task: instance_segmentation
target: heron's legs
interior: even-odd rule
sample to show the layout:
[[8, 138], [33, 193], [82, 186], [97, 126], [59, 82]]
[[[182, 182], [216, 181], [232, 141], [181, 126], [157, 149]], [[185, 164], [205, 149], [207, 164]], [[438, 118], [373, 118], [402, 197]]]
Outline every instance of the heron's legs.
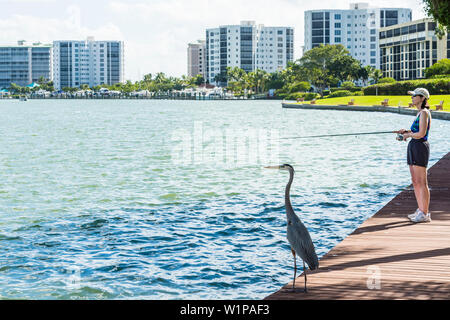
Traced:
[[305, 280], [304, 285], [305, 285], [304, 287], [304, 291], [306, 294], [307, 290], [307, 281], [306, 270], [305, 263], [303, 260], [303, 271]]
[[295, 285], [296, 273], [297, 269], [296, 264], [296, 257], [295, 252], [291, 247], [291, 251], [293, 255], [294, 259], [294, 275], [293, 286], [293, 290], [295, 290]]

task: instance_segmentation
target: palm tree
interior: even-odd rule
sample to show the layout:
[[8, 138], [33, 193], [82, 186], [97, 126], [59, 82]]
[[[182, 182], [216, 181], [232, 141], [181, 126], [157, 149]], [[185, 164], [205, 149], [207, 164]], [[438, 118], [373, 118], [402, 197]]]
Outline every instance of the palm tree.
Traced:
[[371, 76], [372, 78], [375, 82], [376, 83], [378, 83], [379, 79], [382, 78], [383, 74], [381, 70], [377, 69], [375, 69], [372, 74]]
[[154, 81], [157, 83], [162, 83], [167, 81], [167, 79], [164, 73], [162, 72], [158, 72], [155, 77]]
[[144, 78], [143, 81], [146, 82], [151, 82], [152, 80], [152, 74], [150, 73], [145, 75], [144, 74]]
[[265, 71], [258, 69], [257, 69], [253, 72], [248, 73], [248, 81], [251, 88], [255, 88], [255, 93], [260, 93], [264, 88], [265, 90], [265, 85], [269, 78], [269, 74]]

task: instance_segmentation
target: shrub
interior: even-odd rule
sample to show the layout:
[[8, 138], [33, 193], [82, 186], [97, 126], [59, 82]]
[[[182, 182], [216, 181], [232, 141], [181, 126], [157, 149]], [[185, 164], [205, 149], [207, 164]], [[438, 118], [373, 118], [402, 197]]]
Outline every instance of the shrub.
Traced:
[[365, 94], [361, 91], [357, 92], [354, 92], [353, 95], [356, 96], [362, 96]]
[[277, 90], [276, 95], [276, 97], [283, 99], [286, 99], [288, 95], [289, 94], [282, 92], [278, 92]]
[[285, 97], [286, 100], [297, 100], [299, 98], [303, 98], [305, 95], [305, 93], [298, 92], [294, 92], [294, 93], [287, 94]]
[[323, 90], [323, 96], [328, 96], [330, 94], [330, 90]]
[[432, 78], [433, 76], [440, 75], [445, 75], [449, 76], [450, 74], [450, 59], [443, 59], [441, 60], [429, 67], [425, 69], [424, 73], [425, 73], [426, 78]]
[[290, 87], [289, 85], [289, 93], [304, 92], [310, 89], [311, 86], [310, 85], [308, 82], [304, 81], [303, 82], [297, 81], [298, 82], [294, 82]]
[[350, 96], [354, 94], [351, 91], [347, 90], [337, 90], [339, 91], [332, 92], [328, 97], [328, 98], [341, 97]]
[[429, 78], [432, 79], [448, 79], [450, 82], [450, 74], [448, 75], [443, 74], [439, 75], [435, 75]]
[[356, 92], [361, 91], [362, 88], [360, 87], [355, 86], [351, 88], [334, 87], [332, 87], [330, 88], [331, 92], [332, 92], [340, 90], [347, 90], [352, 92]]
[[350, 81], [346, 81], [342, 83], [341, 88], [347, 90], [352, 89], [356, 87], [354, 83]]
[[304, 97], [306, 101], [312, 100], [317, 98], [319, 95], [316, 93], [306, 93]]
[[425, 88], [432, 94], [437, 94], [441, 95], [446, 94], [450, 94], [450, 79], [446, 78], [447, 79], [426, 79], [418, 80], [400, 81], [393, 83], [376, 84], [363, 88], [364, 95], [375, 95], [378, 87], [378, 95], [407, 95], [407, 92], [419, 87]]
[[387, 77], [379, 79], [378, 84], [389, 83], [394, 83], [397, 81], [393, 78], [389, 77]]

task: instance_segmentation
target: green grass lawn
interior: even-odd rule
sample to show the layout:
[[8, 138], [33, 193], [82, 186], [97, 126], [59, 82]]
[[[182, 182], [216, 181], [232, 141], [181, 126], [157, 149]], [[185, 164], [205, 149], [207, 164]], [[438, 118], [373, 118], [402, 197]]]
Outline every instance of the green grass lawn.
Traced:
[[[389, 99], [389, 106], [407, 106], [411, 101], [411, 96], [408, 95], [404, 96], [351, 96], [334, 98], [322, 99], [317, 99], [316, 104], [321, 105], [330, 105], [347, 104], [351, 99], [355, 99], [354, 103], [357, 107], [357, 105], [364, 106], [381, 105], [381, 102], [385, 99]], [[435, 105], [440, 103], [440, 101], [444, 101], [444, 111], [450, 111], [450, 95], [432, 95], [429, 103], [431, 107], [430, 110], [435, 110]], [[307, 104], [310, 102], [306, 101], [305, 103]]]

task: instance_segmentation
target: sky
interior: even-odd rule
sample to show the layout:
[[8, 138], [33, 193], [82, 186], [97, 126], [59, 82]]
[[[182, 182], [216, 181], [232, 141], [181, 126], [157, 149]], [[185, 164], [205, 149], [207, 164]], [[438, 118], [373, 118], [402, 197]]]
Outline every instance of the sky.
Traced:
[[[25, 40], [29, 43], [35, 42], [50, 43], [55, 40], [83, 40], [90, 36], [94, 36], [95, 40], [123, 40], [125, 44], [125, 79], [135, 81], [142, 79], [145, 74], [163, 72], [167, 75], [179, 77], [187, 73], [187, 44], [205, 38], [205, 28], [213, 28], [223, 25], [239, 25], [240, 21], [249, 20], [268, 26], [288, 26], [294, 28], [294, 59], [300, 58], [304, 35], [304, 11], [316, 9], [349, 9], [350, 3], [365, 1], [335, 0], [321, 0], [317, 2], [309, 0], [124, 0], [0, 0], [0, 45], [16, 44], [18, 40]], [[365, 0], [373, 7], [385, 7], [412, 8], [413, 20], [425, 17], [422, 0]]]

